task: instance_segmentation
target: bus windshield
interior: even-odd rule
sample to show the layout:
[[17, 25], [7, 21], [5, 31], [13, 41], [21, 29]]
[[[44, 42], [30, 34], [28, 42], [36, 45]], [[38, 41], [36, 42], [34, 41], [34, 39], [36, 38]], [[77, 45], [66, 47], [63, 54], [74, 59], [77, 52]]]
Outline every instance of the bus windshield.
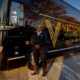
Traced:
[[4, 19], [4, 14], [5, 10], [6, 0], [0, 0], [0, 23], [3, 23]]

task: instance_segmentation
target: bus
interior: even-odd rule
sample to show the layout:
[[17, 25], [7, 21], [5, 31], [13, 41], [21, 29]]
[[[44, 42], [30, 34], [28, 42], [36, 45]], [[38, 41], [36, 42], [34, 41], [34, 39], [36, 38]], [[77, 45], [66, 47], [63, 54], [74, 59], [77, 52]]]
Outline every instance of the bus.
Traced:
[[[70, 53], [78, 51], [80, 51], [80, 15], [79, 17], [80, 11], [63, 0], [0, 0], [0, 70], [6, 70], [9, 68], [10, 64], [13, 65], [15, 64], [19, 66], [23, 63], [25, 64], [27, 61], [28, 59], [29, 61], [29, 66], [32, 65], [34, 66], [35, 65], [33, 55], [32, 49], [32, 45], [30, 43], [31, 37], [33, 33], [34, 32], [36, 31], [36, 27], [38, 24], [42, 25], [42, 30], [46, 32], [48, 37], [47, 45], [48, 47], [47, 58], [56, 56]], [[39, 58], [39, 62], [41, 61]]]

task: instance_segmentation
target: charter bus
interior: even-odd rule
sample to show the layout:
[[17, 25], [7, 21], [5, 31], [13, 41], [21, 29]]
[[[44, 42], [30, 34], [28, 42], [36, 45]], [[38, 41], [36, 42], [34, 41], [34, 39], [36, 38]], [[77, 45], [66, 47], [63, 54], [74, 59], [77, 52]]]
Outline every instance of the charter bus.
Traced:
[[[36, 31], [36, 27], [38, 24], [42, 25], [42, 30], [46, 32], [48, 37], [47, 45], [48, 47], [47, 57], [53, 57], [57, 55], [67, 54], [70, 53], [78, 51], [80, 51], [80, 16], [80, 11], [63, 0], [0, 0], [0, 70], [7, 70], [10, 66], [11, 63], [11, 66], [15, 66], [13, 65], [15, 64], [19, 66], [23, 63], [25, 64], [27, 61], [28, 59], [29, 61], [29, 65], [35, 65], [33, 56], [32, 47], [30, 43], [31, 37], [33, 33], [34, 32]], [[40, 59], [39, 60], [40, 62]]]

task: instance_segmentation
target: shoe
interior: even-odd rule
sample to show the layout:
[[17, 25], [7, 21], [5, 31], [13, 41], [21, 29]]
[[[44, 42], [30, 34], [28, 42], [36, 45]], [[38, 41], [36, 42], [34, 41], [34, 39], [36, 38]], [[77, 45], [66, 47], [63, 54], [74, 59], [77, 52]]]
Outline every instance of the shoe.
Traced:
[[33, 75], [40, 74], [35, 72], [33, 73], [31, 74]]
[[42, 76], [44, 77], [48, 74], [44, 74]]

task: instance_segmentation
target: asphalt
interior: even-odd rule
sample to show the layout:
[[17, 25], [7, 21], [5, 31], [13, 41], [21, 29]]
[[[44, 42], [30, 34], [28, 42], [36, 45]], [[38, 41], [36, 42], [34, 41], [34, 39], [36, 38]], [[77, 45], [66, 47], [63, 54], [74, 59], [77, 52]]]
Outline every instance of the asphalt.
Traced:
[[80, 80], [80, 52], [74, 52], [76, 53], [72, 53], [61, 56], [56, 57], [48, 59], [47, 62], [47, 68], [48, 72], [46, 76], [44, 77], [42, 76], [43, 72], [42, 66], [40, 69], [39, 74], [35, 75], [31, 75], [34, 71], [29, 69], [27, 63], [25, 66], [9, 70], [5, 71], [0, 71], [0, 80]]

